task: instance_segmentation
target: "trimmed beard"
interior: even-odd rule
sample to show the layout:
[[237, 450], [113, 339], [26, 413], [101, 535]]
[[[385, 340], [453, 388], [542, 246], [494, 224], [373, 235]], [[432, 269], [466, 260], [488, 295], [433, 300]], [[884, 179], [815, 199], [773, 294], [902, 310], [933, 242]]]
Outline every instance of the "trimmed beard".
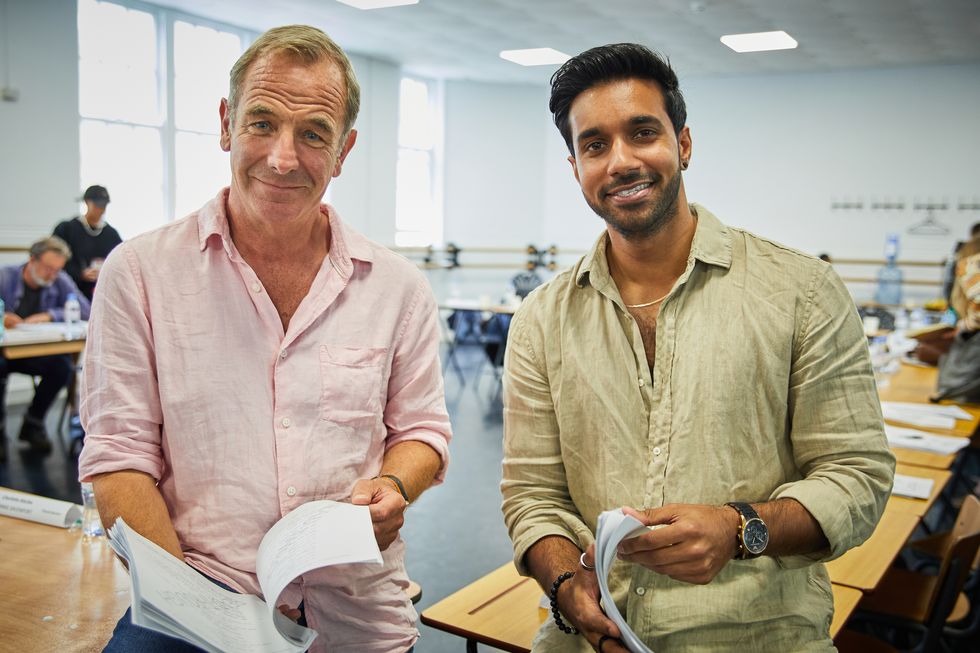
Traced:
[[[668, 179], [647, 214], [637, 221], [628, 222], [618, 219], [614, 211], [605, 211], [602, 206], [595, 204], [586, 197], [586, 201], [590, 208], [625, 239], [632, 242], [644, 240], [656, 234], [671, 222], [676, 214], [681, 178], [680, 169], [673, 176]], [[617, 185], [627, 185], [642, 180], [640, 173], [619, 179]], [[662, 176], [655, 181], [663, 180]]]

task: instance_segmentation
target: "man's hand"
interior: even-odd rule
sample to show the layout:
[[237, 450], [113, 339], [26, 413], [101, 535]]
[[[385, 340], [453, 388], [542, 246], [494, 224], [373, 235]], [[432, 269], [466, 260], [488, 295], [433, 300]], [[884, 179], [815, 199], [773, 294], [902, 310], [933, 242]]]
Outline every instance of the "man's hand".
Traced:
[[14, 313], [6, 312], [4, 315], [4, 328], [13, 328], [22, 323], [23, 319], [19, 316]]
[[89, 267], [82, 271], [81, 275], [83, 280], [90, 282], [96, 282], [99, 274], [99, 270], [95, 268]]
[[708, 584], [734, 556], [737, 549], [737, 532], [740, 522], [739, 514], [730, 507], [684, 504], [670, 504], [662, 507], [639, 511], [624, 506], [623, 511], [647, 525], [663, 525], [649, 533], [625, 540], [619, 546], [619, 559], [639, 564], [653, 571], [684, 582], [699, 584]]
[[46, 312], [42, 312], [31, 315], [24, 319], [24, 323], [33, 324], [51, 322], [52, 318], [51, 314]]
[[[563, 582], [558, 589], [557, 598], [559, 610], [565, 620], [576, 627], [596, 651], [600, 651], [599, 644], [600, 637], [607, 636], [601, 647], [601, 653], [629, 653], [627, 649], [616, 639], [620, 636], [619, 628], [604, 613], [599, 605], [600, 595], [597, 577], [594, 571], [589, 571], [578, 566], [573, 577]], [[586, 551], [585, 558], [586, 564], [594, 567], [594, 544]]]
[[376, 539], [381, 550], [386, 550], [397, 537], [400, 529], [404, 523], [404, 512], [408, 504], [391, 481], [382, 478], [375, 479], [362, 479], [357, 481], [352, 492], [352, 504], [357, 505], [369, 505]]

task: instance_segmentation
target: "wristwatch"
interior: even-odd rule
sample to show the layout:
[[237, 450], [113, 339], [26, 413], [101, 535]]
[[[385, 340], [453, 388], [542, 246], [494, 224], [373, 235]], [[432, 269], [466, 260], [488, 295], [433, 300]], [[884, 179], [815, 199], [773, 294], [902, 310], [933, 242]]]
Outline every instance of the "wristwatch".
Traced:
[[740, 516], [740, 525], [736, 537], [738, 548], [734, 559], [744, 560], [757, 557], [763, 553], [769, 541], [769, 534], [768, 527], [755, 510], [747, 503], [730, 502], [726, 504], [736, 510]]

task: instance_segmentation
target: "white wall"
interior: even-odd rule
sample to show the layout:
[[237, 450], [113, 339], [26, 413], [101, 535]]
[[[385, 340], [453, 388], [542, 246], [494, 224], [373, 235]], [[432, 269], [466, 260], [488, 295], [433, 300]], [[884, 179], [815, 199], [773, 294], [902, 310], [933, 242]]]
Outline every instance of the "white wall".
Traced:
[[383, 244], [394, 243], [395, 219], [395, 180], [397, 160], [397, 142], [400, 70], [396, 65], [352, 54], [351, 58], [361, 90], [361, 107], [355, 127], [358, 132], [357, 140], [345, 163], [340, 176], [331, 181], [329, 202], [337, 208], [344, 220], [369, 237]]
[[[8, 83], [19, 91], [18, 102], [0, 102], [0, 245], [22, 245], [48, 234], [58, 221], [77, 213], [79, 188], [78, 65], [76, 3], [72, 0], [6, 1], [6, 25], [0, 26], [0, 72], [9, 64], [10, 78]], [[9, 62], [2, 61], [5, 52], [9, 53]]]
[[[713, 210], [722, 220], [811, 253], [828, 252], [839, 258], [882, 258], [885, 234], [900, 233], [902, 259], [938, 261], [947, 255], [954, 241], [965, 237], [971, 224], [980, 220], [980, 212], [955, 210], [959, 202], [980, 202], [980, 119], [980, 65], [811, 74], [680, 80], [687, 100], [694, 147], [691, 168], [684, 176], [689, 198]], [[546, 102], [540, 104], [541, 126], [548, 130], [543, 181], [543, 240], [576, 250], [590, 246], [603, 224], [586, 206], [568, 168], [566, 146], [548, 120]], [[946, 201], [951, 209], [935, 216], [951, 230], [947, 236], [915, 236], [904, 233], [925, 215], [911, 208], [915, 202]], [[871, 211], [869, 203], [882, 200], [906, 202], [905, 211]], [[830, 210], [832, 201], [864, 200], [863, 211]], [[874, 276], [874, 267], [842, 268], [844, 276]], [[855, 296], [868, 299], [874, 291], [871, 285], [852, 285]], [[908, 278], [938, 278], [938, 270], [910, 273]], [[911, 289], [913, 295], [925, 299], [935, 294], [929, 289]]]

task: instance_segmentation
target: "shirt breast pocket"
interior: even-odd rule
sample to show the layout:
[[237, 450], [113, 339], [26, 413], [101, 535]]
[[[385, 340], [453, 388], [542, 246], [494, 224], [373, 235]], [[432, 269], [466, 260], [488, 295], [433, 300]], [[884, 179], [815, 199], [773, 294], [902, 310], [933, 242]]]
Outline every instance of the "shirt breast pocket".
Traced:
[[383, 409], [382, 394], [382, 384], [388, 348], [358, 348], [336, 345], [321, 345], [320, 351], [321, 389], [320, 415], [322, 420], [341, 424], [367, 426], [374, 421], [380, 421]]

